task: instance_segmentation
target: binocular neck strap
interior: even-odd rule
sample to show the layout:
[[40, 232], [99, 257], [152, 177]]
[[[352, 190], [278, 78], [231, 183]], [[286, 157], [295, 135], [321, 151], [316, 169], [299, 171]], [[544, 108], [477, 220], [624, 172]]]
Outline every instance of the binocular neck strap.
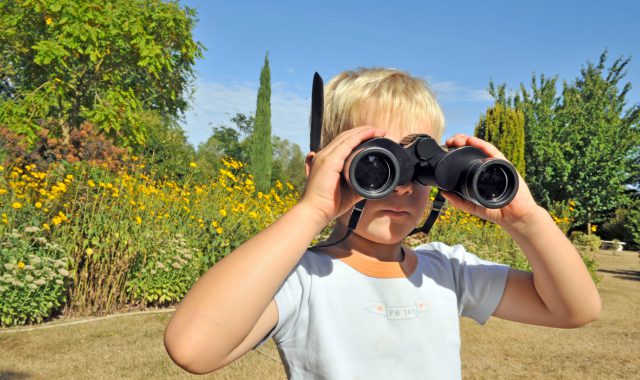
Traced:
[[344, 236], [339, 240], [333, 243], [329, 244], [322, 244], [314, 245], [308, 249], [328, 247], [335, 245], [347, 239], [353, 231], [356, 228], [361, 215], [366, 204], [366, 199], [363, 199], [355, 204], [354, 206], [348, 222], [347, 230]]
[[425, 222], [422, 227], [414, 229], [408, 236], [410, 236], [416, 233], [421, 232], [425, 234], [428, 234], [438, 217], [441, 210], [445, 203], [445, 198], [441, 195], [441, 191], [439, 190], [436, 195], [434, 200], [432, 204], [432, 209], [429, 216]]
[[[445, 200], [440, 191], [438, 191], [433, 202], [431, 211], [428, 217], [422, 227], [414, 229], [408, 236], [410, 236], [416, 233], [421, 232], [425, 234], [428, 234], [438, 217], [442, 208], [445, 204]], [[332, 246], [346, 240], [355, 229], [366, 204], [366, 199], [363, 199], [354, 205], [348, 224], [346, 233], [341, 239], [331, 244], [317, 245], [310, 247], [310, 249], [315, 248], [319, 248]]]

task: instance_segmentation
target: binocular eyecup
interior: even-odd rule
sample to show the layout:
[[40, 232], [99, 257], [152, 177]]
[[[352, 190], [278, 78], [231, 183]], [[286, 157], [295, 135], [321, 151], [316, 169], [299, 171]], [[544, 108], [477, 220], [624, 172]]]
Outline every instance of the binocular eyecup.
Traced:
[[512, 201], [518, 191], [518, 175], [512, 164], [505, 160], [490, 158], [479, 149], [468, 146], [447, 149], [439, 146], [436, 141], [427, 135], [413, 135], [408, 137], [400, 144], [385, 138], [375, 138], [367, 141], [356, 147], [345, 162], [343, 173], [345, 180], [356, 193], [367, 199], [378, 199], [386, 197], [399, 185], [403, 185], [411, 181], [427, 186], [435, 186], [443, 190], [455, 192], [464, 198], [484, 207], [493, 209], [504, 207]]

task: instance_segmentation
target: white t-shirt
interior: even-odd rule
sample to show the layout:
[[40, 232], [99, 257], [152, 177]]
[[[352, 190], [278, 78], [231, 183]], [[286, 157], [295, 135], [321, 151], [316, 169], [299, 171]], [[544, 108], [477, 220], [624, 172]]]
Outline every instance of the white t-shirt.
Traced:
[[[430, 243], [405, 253], [404, 265], [378, 261], [365, 256], [337, 259], [325, 254], [307, 251], [278, 291], [275, 297], [279, 315], [277, 326], [263, 341], [273, 337], [277, 345], [289, 378], [297, 379], [324, 378], [333, 379], [389, 379], [422, 378], [437, 379], [461, 378], [459, 316], [471, 317], [483, 325], [495, 310], [501, 299], [509, 267], [482, 260], [468, 252], [460, 245], [451, 247], [441, 243]], [[414, 268], [406, 275], [407, 268]]]

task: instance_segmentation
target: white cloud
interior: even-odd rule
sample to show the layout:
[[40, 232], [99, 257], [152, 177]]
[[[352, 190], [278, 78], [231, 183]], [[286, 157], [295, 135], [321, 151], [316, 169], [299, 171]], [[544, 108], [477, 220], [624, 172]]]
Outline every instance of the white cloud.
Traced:
[[[191, 104], [191, 109], [186, 114], [183, 126], [191, 143], [195, 146], [204, 141], [212, 134], [212, 128], [222, 124], [231, 125], [230, 118], [237, 113], [255, 114], [258, 84], [256, 83], [225, 84], [217, 82], [205, 82], [201, 81], [196, 83], [196, 87]], [[296, 143], [300, 145], [303, 151], [308, 150], [309, 128], [309, 114], [310, 100], [288, 89], [287, 83], [272, 83], [271, 117], [272, 134]]]
[[486, 89], [472, 89], [453, 81], [436, 81], [430, 78], [428, 82], [430, 86], [436, 94], [439, 101], [450, 102], [491, 102], [493, 99]]

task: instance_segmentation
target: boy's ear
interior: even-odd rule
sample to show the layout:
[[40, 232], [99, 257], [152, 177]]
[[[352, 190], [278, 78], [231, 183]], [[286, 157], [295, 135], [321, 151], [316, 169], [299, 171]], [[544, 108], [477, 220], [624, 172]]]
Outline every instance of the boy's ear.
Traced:
[[308, 153], [305, 159], [305, 164], [306, 174], [307, 178], [308, 178], [314, 158], [315, 158], [316, 152], [312, 151]]

